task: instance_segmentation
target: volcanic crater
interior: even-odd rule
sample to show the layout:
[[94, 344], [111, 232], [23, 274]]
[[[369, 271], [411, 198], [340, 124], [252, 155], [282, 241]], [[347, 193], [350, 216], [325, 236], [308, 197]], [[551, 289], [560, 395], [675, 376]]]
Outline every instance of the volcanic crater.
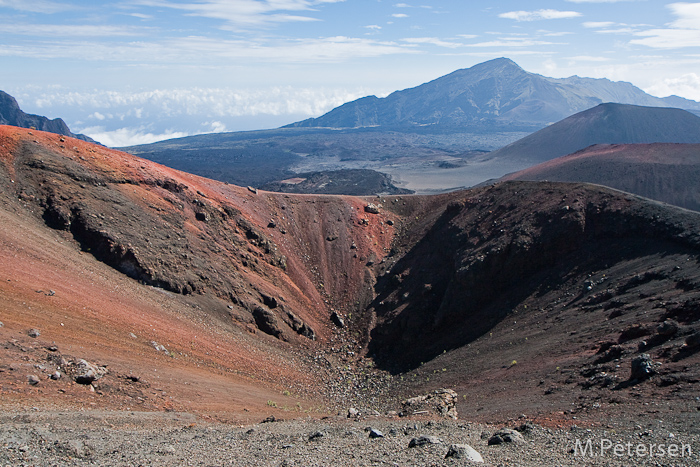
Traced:
[[[127, 154], [60, 135], [6, 126], [0, 128], [0, 297], [2, 304], [0, 391], [5, 406], [33, 404], [191, 412], [224, 421], [251, 422], [272, 411], [287, 417], [324, 414], [353, 405], [380, 411], [394, 410], [402, 398], [445, 387], [457, 390], [460, 416], [494, 422], [524, 414], [543, 423], [564, 423], [575, 418], [596, 424], [604, 416], [651, 411], [639, 399], [651, 401], [656, 414], [692, 410], [700, 379], [699, 347], [692, 338], [700, 332], [700, 214], [611, 189], [589, 184], [511, 181], [469, 190], [430, 196], [402, 195], [363, 197], [275, 193], [223, 183], [180, 172]], [[83, 359], [107, 369], [105, 375], [86, 386], [48, 376]], [[641, 381], [630, 376], [631, 360], [648, 353], [657, 370]], [[27, 384], [26, 373], [37, 373], [40, 384]]]

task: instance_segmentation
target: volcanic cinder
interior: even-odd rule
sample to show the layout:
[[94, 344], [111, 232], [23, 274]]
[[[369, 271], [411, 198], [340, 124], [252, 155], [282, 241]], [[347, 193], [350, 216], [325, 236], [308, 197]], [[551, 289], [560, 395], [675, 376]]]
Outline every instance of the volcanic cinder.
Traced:
[[[230, 185], [184, 173], [117, 151], [59, 135], [0, 126], [0, 298], [2, 305], [0, 393], [5, 407], [52, 404], [63, 407], [184, 411], [228, 421], [253, 422], [272, 411], [287, 417], [324, 414], [352, 404], [381, 411], [396, 410], [399, 399], [447, 386], [459, 392], [459, 416], [496, 422], [522, 414], [541, 421], [601, 423], [601, 418], [648, 412], [651, 400], [658, 418], [686, 408], [697, 396], [698, 353], [692, 337], [700, 327], [700, 215], [600, 186], [544, 182], [514, 182], [434, 196], [361, 197], [281, 194]], [[70, 378], [49, 379], [57, 371], [66, 372], [81, 358], [107, 371], [89, 385], [77, 384]], [[655, 371], [642, 381], [629, 376], [632, 359], [649, 353]], [[28, 384], [27, 373], [37, 376], [38, 384]]]

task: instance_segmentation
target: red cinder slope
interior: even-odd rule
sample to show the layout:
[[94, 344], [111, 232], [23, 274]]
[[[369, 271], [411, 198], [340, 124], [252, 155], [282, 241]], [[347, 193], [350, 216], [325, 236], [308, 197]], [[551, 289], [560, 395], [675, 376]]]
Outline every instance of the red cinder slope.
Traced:
[[694, 210], [700, 210], [700, 144], [653, 143], [655, 144], [594, 145], [570, 155], [551, 160], [527, 169], [505, 176], [502, 180], [515, 180], [585, 182], [600, 184], [656, 200]]
[[[387, 223], [393, 215], [382, 210], [380, 214], [365, 213], [366, 201], [358, 198], [297, 196], [258, 192], [185, 174], [127, 154], [58, 135], [4, 126], [0, 127], [0, 196], [2, 200], [0, 295], [3, 305], [2, 341], [33, 349], [43, 361], [46, 347], [56, 344], [59, 353], [108, 364], [117, 379], [111, 381], [113, 397], [100, 399], [100, 403], [130, 405], [136, 390], [126, 376], [135, 375], [154, 386], [162, 386], [173, 397], [148, 397], [143, 387], [139, 395], [154, 407], [165, 404], [194, 409], [253, 406], [264, 407], [261, 401], [284, 399], [279, 393], [314, 394], [317, 407], [323, 402], [317, 397], [323, 381], [313, 375], [311, 358], [330, 338], [334, 328], [329, 315], [336, 310], [342, 315], [358, 310], [373, 298], [373, 273], [366, 264], [380, 261], [389, 250], [395, 228]], [[40, 394], [56, 392], [43, 383], [32, 389], [25, 383], [30, 367], [14, 369], [9, 357], [0, 376], [21, 372], [20, 382], [9, 386], [22, 399], [30, 389]], [[29, 328], [39, 328], [42, 334], [36, 341], [26, 335]], [[44, 381], [57, 365], [47, 365], [39, 377]]]

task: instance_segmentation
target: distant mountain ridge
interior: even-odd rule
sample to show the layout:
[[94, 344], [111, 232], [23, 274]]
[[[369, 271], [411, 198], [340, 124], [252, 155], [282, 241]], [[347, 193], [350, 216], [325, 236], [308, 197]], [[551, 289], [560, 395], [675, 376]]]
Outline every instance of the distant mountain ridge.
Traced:
[[90, 142], [95, 142], [94, 140], [85, 135], [72, 133], [68, 126], [62, 119], [58, 118], [52, 120], [45, 117], [26, 113], [21, 110], [15, 98], [0, 90], [0, 124], [15, 126], [23, 128], [34, 128], [38, 130], [67, 136]]
[[[399, 187], [425, 193], [473, 186], [598, 143], [650, 143], [657, 142], [696, 143], [700, 119], [689, 111], [700, 112], [700, 103], [676, 97], [655, 98], [629, 83], [575, 76], [563, 79], [548, 78], [525, 71], [509, 59], [501, 58], [460, 70], [414, 88], [395, 92], [385, 98], [370, 96], [343, 105], [318, 118], [306, 120], [273, 130], [202, 135], [125, 148], [130, 153], [179, 169], [230, 183], [260, 187], [266, 183], [293, 178], [299, 173], [367, 169], [388, 174]], [[601, 105], [595, 113], [566, 127], [562, 120]], [[537, 131], [553, 132], [542, 143], [529, 139]], [[597, 139], [583, 133], [584, 129], [602, 135], [618, 132], [614, 138]], [[534, 141], [532, 154], [523, 154], [524, 144]], [[486, 151], [505, 151], [504, 147], [516, 151], [510, 154], [496, 152], [483, 156]], [[690, 110], [668, 109], [672, 106]], [[589, 126], [598, 121], [595, 130]]]
[[337, 128], [384, 127], [388, 128], [434, 126], [440, 127], [479, 126], [543, 126], [602, 103], [611, 102], [657, 107], [679, 107], [700, 111], [700, 103], [678, 97], [657, 98], [626, 82], [614, 82], [607, 79], [582, 78], [577, 76], [562, 79], [550, 78], [525, 71], [509, 58], [499, 58], [457, 71], [416, 87], [395, 92], [384, 98], [369, 96], [342, 105], [321, 116], [292, 124], [287, 127], [330, 127]]
[[596, 144], [700, 143], [700, 117], [681, 109], [649, 107], [621, 104], [605, 103], [576, 114], [506, 146], [490, 153], [489, 158], [520, 162], [526, 166], [532, 165], [570, 154]]

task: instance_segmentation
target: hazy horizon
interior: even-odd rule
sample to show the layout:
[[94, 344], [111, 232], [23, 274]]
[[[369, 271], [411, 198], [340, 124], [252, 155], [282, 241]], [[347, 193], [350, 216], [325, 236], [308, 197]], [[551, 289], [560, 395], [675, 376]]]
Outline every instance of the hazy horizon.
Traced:
[[427, 4], [345, 0], [209, 0], [198, 2], [178, 2], [167, 0], [134, 0], [115, 2], [44, 0], [28, 3], [18, 0], [0, 0], [0, 55], [4, 64], [0, 72], [0, 89], [16, 97], [24, 112], [63, 118], [74, 132], [84, 133], [110, 146], [122, 146], [202, 133], [267, 129], [320, 115], [341, 104], [368, 95], [385, 96], [394, 91], [414, 87], [459, 69], [499, 57], [508, 57], [530, 72], [557, 78], [579, 76], [629, 82], [657, 97], [676, 95], [700, 102], [700, 3], [654, 2], [643, 0], [569, 0], [529, 3], [524, 11], [522, 2], [466, 2], [447, 0]]

